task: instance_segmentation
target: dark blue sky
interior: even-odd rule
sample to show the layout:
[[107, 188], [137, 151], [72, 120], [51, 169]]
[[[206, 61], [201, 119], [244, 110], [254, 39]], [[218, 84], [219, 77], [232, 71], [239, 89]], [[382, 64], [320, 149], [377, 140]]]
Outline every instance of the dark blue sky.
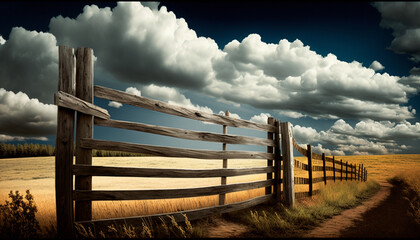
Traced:
[[[311, 50], [325, 58], [330, 52], [336, 56], [338, 60], [350, 63], [356, 61], [362, 63], [367, 68], [375, 60], [382, 64], [388, 74], [401, 77], [409, 75], [409, 71], [415, 66], [414, 62], [409, 60], [407, 54], [397, 54], [388, 48], [394, 38], [392, 29], [380, 27], [381, 14], [370, 2], [299, 2], [263, 1], [254, 2], [248, 1], [241, 2], [235, 1], [162, 1], [159, 6], [166, 6], [168, 10], [174, 12], [177, 18], [184, 18], [189, 28], [195, 31], [198, 37], [202, 36], [213, 39], [221, 50], [230, 42], [235, 39], [240, 42], [254, 32], [261, 37], [261, 42], [278, 44], [281, 39], [286, 39], [290, 42], [298, 39]], [[94, 4], [100, 7], [108, 7], [112, 9], [117, 6], [117, 2], [4, 2], [0, 4], [0, 35], [7, 41], [12, 28], [20, 26], [27, 30], [41, 32], [52, 32], [49, 26], [51, 18], [61, 15], [74, 19], [83, 12], [83, 6]], [[261, 109], [241, 103], [240, 107], [221, 102], [215, 101], [214, 97], [186, 89], [178, 88], [184, 96], [191, 100], [193, 104], [211, 107], [216, 114], [221, 109], [228, 109], [238, 114], [244, 119], [248, 120], [253, 116], [263, 112], [269, 113], [282, 121], [289, 121], [296, 125], [311, 127], [318, 132], [330, 129], [337, 119], [321, 119], [308, 117], [294, 118], [265, 109]], [[156, 121], [161, 124], [171, 126], [181, 122], [178, 118], [168, 117], [161, 118], [157, 115], [145, 115], [143, 110], [137, 113], [131, 112], [133, 108], [124, 106], [124, 111], [108, 107], [111, 115], [120, 120], [125, 116], [129, 119], [135, 119], [142, 115], [144, 121], [150, 123]], [[165, 143], [161, 138], [149, 135], [141, 135], [125, 132], [121, 135], [138, 142], [156, 144]], [[115, 135], [117, 131], [104, 132], [101, 127], [95, 127], [95, 137], [104, 138], [109, 138]], [[415, 109], [420, 109], [420, 96], [411, 96], [409, 101], [400, 105], [405, 106], [411, 105]], [[105, 87], [108, 82], [122, 90], [133, 85], [127, 82], [109, 81], [101, 82]], [[203, 126], [193, 121], [187, 120], [188, 127], [218, 131], [214, 126]], [[402, 139], [398, 144], [415, 145], [420, 141], [411, 139], [407, 140]], [[351, 118], [345, 118], [346, 123], [354, 127], [361, 119]], [[56, 138], [52, 135], [48, 135], [48, 141], [42, 141], [30, 140], [34, 142], [54, 144]], [[418, 110], [414, 119], [406, 119], [412, 124], [419, 122], [419, 115]], [[96, 99], [96, 104], [103, 107], [107, 107], [107, 101]], [[323, 146], [334, 150], [334, 145], [323, 142]], [[180, 146], [186, 144], [181, 141], [173, 145]], [[408, 152], [417, 152], [416, 148], [412, 147]], [[105, 76], [101, 71], [95, 78]], [[113, 41], [113, 39], [101, 39], [105, 41]]]

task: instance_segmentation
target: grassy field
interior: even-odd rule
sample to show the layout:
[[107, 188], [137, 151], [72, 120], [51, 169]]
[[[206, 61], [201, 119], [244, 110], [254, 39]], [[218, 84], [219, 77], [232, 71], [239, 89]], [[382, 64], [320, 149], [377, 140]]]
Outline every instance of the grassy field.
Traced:
[[[22, 193], [30, 188], [39, 210], [37, 216], [42, 228], [50, 228], [55, 225], [54, 161], [54, 157], [40, 157], [38, 158], [10, 159], [0, 159], [0, 166], [2, 172], [0, 179], [0, 203], [5, 201], [10, 190], [18, 190]], [[101, 201], [93, 203], [93, 219], [142, 215], [191, 209], [217, 205], [219, 196], [208, 196], [204, 197], [179, 199], [134, 201]], [[349, 156], [336, 157], [337, 160], [349, 161], [349, 163], [364, 164], [368, 171], [368, 179], [383, 181], [397, 174], [410, 170], [414, 171], [412, 179], [418, 179], [420, 167], [420, 154], [413, 154], [409, 155], [383, 155]], [[118, 181], [113, 178], [97, 177], [93, 184], [95, 189], [113, 189], [180, 188], [216, 185], [220, 183], [220, 178], [208, 178], [201, 181], [181, 180], [175, 181], [164, 179], [143, 179], [133, 183], [132, 178], [124, 178]], [[93, 164], [109, 166], [158, 167], [163, 165], [167, 168], [191, 168], [199, 169], [220, 167], [221, 162], [205, 160], [190, 162], [175, 161], [161, 158], [129, 157], [116, 157], [112, 158], [94, 158]], [[264, 189], [257, 189], [252, 191], [245, 191], [227, 194], [227, 203], [240, 201], [264, 194]], [[265, 161], [239, 161], [229, 160], [229, 168], [241, 167], [264, 166]], [[259, 174], [232, 178], [228, 178], [228, 183], [262, 180], [266, 176]], [[295, 185], [295, 192], [308, 191], [308, 185]], [[295, 169], [295, 176], [302, 177], [308, 177], [307, 172], [299, 169]], [[323, 189], [324, 183], [314, 184], [314, 189]], [[296, 159], [307, 164], [306, 158], [297, 156]], [[322, 177], [323, 172], [314, 172], [314, 177]], [[322, 166], [322, 161], [315, 160], [314, 165]], [[32, 169], [30, 174], [26, 172], [25, 167]], [[327, 175], [332, 175], [332, 172], [327, 172]], [[327, 166], [332, 164], [327, 162]], [[155, 181], [152, 185], [151, 180]]]

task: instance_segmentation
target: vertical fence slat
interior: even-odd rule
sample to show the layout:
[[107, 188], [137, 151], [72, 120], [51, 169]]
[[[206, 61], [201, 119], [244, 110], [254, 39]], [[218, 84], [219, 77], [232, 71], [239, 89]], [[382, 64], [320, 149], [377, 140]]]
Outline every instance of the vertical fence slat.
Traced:
[[340, 159], [341, 170], [340, 173], [341, 173], [340, 176], [341, 174], [340, 179], [342, 182], [343, 178], [343, 164], [342, 159]]
[[283, 174], [283, 178], [284, 182], [283, 185], [284, 193], [285, 205], [289, 207], [293, 207], [295, 198], [294, 189], [294, 164], [293, 147], [293, 143], [292, 126], [290, 122], [282, 122], [281, 125], [282, 152], [283, 156], [283, 167], [284, 165]]
[[[269, 186], [265, 188], [265, 194], [271, 194], [272, 192], [272, 186]], [[273, 125], [274, 123], [274, 119], [273, 117], [269, 117], [267, 120], [267, 124], [269, 125]], [[267, 139], [273, 140], [273, 133], [271, 132], [267, 132]], [[267, 146], [267, 153], [273, 153], [273, 147], [271, 146]], [[269, 167], [273, 166], [273, 160], [269, 159], [267, 161], [267, 166]], [[272, 179], [273, 175], [272, 173], [267, 173], [267, 180], [268, 180]]]
[[333, 155], [333, 179], [335, 183], [336, 177], [336, 173], [335, 170], [336, 172], [335, 165], [335, 158]]
[[323, 174], [324, 182], [325, 186], [327, 184], [326, 171], [326, 164], [325, 153], [322, 153], [323, 169]]
[[276, 132], [274, 133], [275, 147], [274, 152], [275, 150], [275, 172], [274, 177], [276, 181], [274, 186], [274, 190], [277, 201], [281, 201], [281, 161], [280, 142], [280, 137], [279, 133], [280, 121], [275, 119], [274, 123], [275, 129], [276, 127]]
[[307, 151], [308, 165], [309, 189], [309, 196], [312, 196], [313, 194], [313, 171], [312, 154], [312, 150], [311, 145], [308, 144], [307, 147]]
[[348, 161], [346, 161], [346, 166], [345, 164], [346, 168], [346, 174], [345, 179], [347, 182], [348, 178]]
[[[219, 205], [224, 205], [225, 203], [226, 196], [224, 193], [219, 195]], [[226, 176], [222, 176], [221, 179], [221, 185], [226, 185], [227, 181], [227, 177]], [[225, 168], [229, 167], [228, 166], [228, 161], [227, 159], [223, 159], [222, 167]], [[222, 128], [223, 134], [227, 134], [227, 125], [223, 125], [223, 130]], [[227, 150], [227, 145], [226, 143], [222, 143], [222, 150], [225, 151]], [[225, 116], [230, 116], [230, 112], [227, 110], [226, 109]]]
[[[73, 186], [73, 178], [72, 171], [74, 147], [74, 119], [75, 111], [61, 107], [58, 107], [57, 114], [57, 129], [56, 142], [55, 165], [56, 208], [57, 224], [57, 232], [60, 237], [69, 238], [73, 237], [74, 232], [73, 227], [74, 218], [73, 215], [73, 200], [72, 196]], [[59, 46], [59, 73], [58, 90], [74, 95], [75, 91], [74, 82], [75, 84], [75, 64], [74, 49], [64, 46]]]
[[364, 181], [364, 171], [363, 164], [361, 164], [361, 180]]
[[[93, 50], [89, 48], [78, 48], [76, 51], [76, 97], [93, 104]], [[79, 147], [81, 138], [93, 138], [93, 116], [77, 112], [76, 123], [76, 164], [92, 165], [92, 149], [86, 149]], [[92, 220], [92, 201], [75, 201], [75, 220], [78, 221]], [[92, 176], [75, 176], [75, 190], [92, 190]]]

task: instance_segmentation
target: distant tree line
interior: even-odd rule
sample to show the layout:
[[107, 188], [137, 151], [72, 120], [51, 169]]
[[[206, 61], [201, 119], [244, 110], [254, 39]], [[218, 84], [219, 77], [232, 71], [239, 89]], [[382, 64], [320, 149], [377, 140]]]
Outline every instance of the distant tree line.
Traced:
[[[26, 143], [22, 145], [23, 144], [12, 144], [0, 143], [0, 158], [12, 158], [27, 157], [50, 156], [55, 156], [55, 147], [51, 145], [41, 144]], [[115, 151], [97, 150], [92, 150], [92, 157], [120, 157], [143, 156], [147, 156], [144, 154], [132, 153]]]

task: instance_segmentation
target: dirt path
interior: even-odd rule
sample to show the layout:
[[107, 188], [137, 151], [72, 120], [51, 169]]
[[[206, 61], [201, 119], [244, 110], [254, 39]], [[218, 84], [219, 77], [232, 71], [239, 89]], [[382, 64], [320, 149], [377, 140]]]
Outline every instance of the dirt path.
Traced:
[[[402, 189], [400, 186], [395, 186], [387, 182], [379, 182], [381, 186], [380, 190], [372, 197], [364, 202], [360, 205], [354, 208], [343, 211], [341, 214], [328, 219], [311, 231], [300, 237], [307, 238], [337, 238], [374, 237], [372, 238], [393, 237], [403, 238], [412, 237], [420, 237], [420, 229], [407, 216], [407, 212], [409, 208], [409, 204], [407, 200], [403, 198]], [[220, 219], [217, 224], [208, 229], [210, 238], [227, 238], [248, 236], [253, 238], [259, 236], [253, 236], [247, 226]]]
[[420, 237], [420, 230], [407, 216], [409, 205], [408, 201], [403, 198], [402, 192], [402, 188], [398, 186], [394, 186], [387, 182], [380, 182], [381, 187], [379, 191], [371, 198], [355, 208], [349, 209], [344, 211], [340, 214], [324, 222], [318, 227], [302, 237], [309, 238], [333, 238], [362, 237], [367, 238], [396, 237], [400, 238], [411, 237]]

